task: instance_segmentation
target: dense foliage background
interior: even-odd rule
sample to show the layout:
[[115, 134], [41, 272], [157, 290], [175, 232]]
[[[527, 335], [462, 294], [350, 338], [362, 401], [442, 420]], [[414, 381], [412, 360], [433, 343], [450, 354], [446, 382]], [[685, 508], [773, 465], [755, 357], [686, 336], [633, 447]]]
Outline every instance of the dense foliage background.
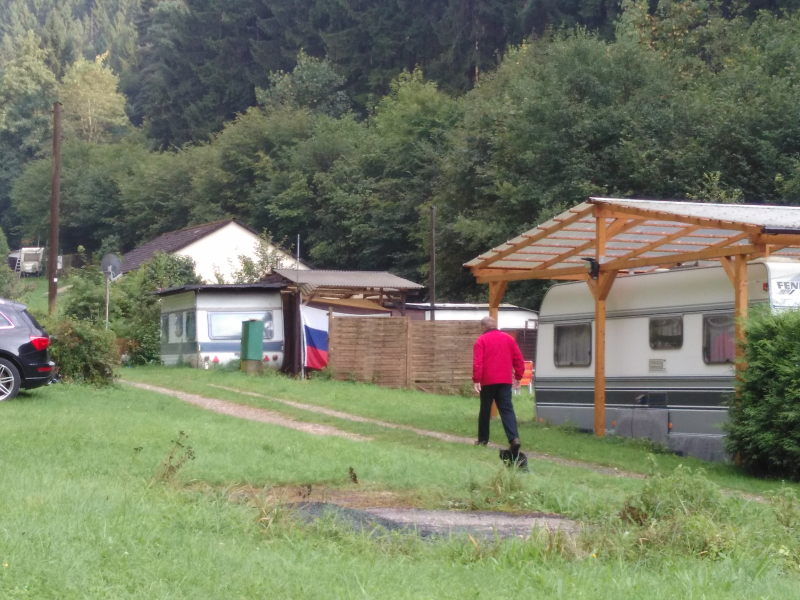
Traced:
[[[799, 1], [535, 0], [382, 0], [0, 0], [0, 224], [11, 247], [46, 239], [50, 183], [51, 111], [54, 100], [64, 103], [61, 251], [124, 252], [162, 232], [232, 215], [280, 240], [301, 237], [303, 258], [320, 268], [387, 269], [420, 282], [427, 276], [431, 206], [437, 205], [438, 300], [485, 299], [461, 264], [591, 194], [796, 205], [800, 199], [800, 21]], [[508, 301], [535, 306], [536, 288], [521, 284], [508, 291]]]

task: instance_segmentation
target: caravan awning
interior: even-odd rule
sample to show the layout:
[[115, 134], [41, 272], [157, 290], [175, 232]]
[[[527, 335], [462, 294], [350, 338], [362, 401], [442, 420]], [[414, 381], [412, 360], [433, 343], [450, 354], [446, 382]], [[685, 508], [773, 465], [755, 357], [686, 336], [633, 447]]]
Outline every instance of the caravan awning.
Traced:
[[598, 261], [599, 271], [616, 271], [622, 274], [642, 272], [676, 265], [740, 255], [755, 256], [777, 255], [800, 259], [800, 207], [722, 204], [690, 202], [618, 199], [593, 197], [532, 229], [486, 252], [466, 263], [480, 283], [534, 279], [586, 279], [590, 259]]

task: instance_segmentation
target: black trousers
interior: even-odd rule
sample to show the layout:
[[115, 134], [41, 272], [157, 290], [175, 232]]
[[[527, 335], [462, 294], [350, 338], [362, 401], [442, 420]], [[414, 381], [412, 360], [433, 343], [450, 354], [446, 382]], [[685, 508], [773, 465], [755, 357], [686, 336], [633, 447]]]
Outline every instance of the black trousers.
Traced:
[[512, 403], [512, 384], [492, 384], [481, 387], [480, 396], [480, 408], [478, 420], [478, 442], [489, 442], [491, 407], [494, 401], [497, 405], [502, 423], [509, 443], [518, 436], [517, 422]]

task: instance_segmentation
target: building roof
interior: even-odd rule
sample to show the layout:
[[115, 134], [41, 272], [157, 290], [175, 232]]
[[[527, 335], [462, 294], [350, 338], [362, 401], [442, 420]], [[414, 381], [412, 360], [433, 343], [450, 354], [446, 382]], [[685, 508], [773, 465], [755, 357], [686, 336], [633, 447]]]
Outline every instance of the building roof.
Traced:
[[341, 289], [400, 290], [413, 290], [422, 289], [424, 286], [385, 271], [360, 271], [275, 269], [274, 272], [292, 283], [301, 285], [306, 284], [317, 288], [321, 287]]
[[800, 207], [757, 205], [717, 204], [693, 202], [621, 199], [593, 197], [466, 263], [479, 282], [506, 281], [529, 279], [586, 279], [590, 261], [596, 261], [601, 272], [633, 273], [723, 257], [742, 256], [751, 259], [770, 254], [800, 259]]
[[285, 288], [286, 284], [278, 282], [255, 282], [257, 283], [237, 284], [193, 284], [168, 288], [156, 291], [155, 294], [161, 296], [167, 296], [190, 291], [199, 292], [203, 291], [236, 292], [254, 292], [268, 290], [279, 290]]
[[255, 230], [234, 219], [227, 219], [219, 221], [188, 227], [175, 231], [165, 233], [123, 255], [122, 260], [121, 271], [125, 273], [136, 269], [149, 260], [158, 252], [171, 254], [199, 240], [231, 223], [235, 223], [257, 235]]

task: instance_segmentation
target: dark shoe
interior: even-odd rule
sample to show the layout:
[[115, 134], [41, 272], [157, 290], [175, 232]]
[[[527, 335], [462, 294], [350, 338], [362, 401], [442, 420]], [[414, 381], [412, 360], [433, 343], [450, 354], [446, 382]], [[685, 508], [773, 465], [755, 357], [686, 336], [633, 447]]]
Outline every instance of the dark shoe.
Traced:
[[477, 440], [474, 443], [475, 446], [487, 446], [488, 442], [489, 441]]
[[516, 458], [519, 454], [520, 449], [521, 447], [521, 443], [519, 438], [514, 438], [509, 445], [509, 449], [511, 453], [512, 457]]

